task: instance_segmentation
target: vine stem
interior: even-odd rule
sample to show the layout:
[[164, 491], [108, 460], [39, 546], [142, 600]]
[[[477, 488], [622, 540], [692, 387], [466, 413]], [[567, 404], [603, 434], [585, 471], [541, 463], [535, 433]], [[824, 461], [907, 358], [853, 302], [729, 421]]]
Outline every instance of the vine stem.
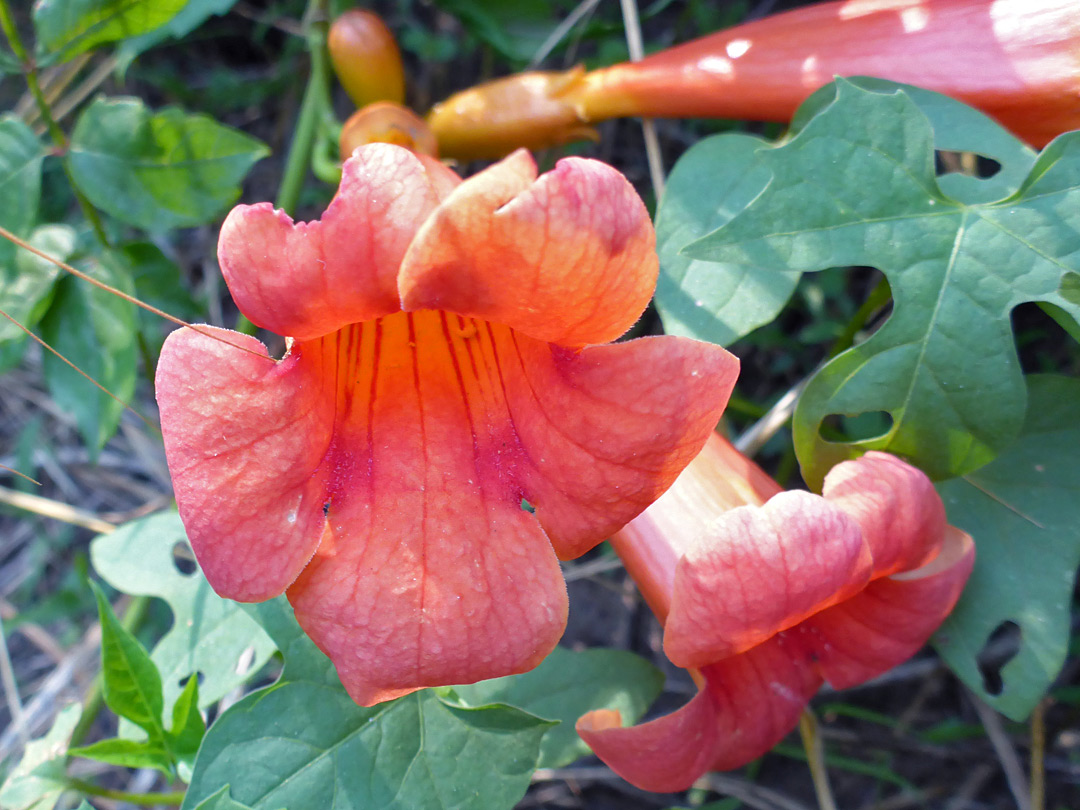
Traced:
[[[295, 214], [303, 184], [310, 166], [317, 128], [329, 96], [329, 66], [326, 50], [327, 26], [325, 0], [310, 0], [304, 16], [304, 32], [311, 58], [311, 68], [302, 99], [297, 122], [287, 156], [282, 178], [274, 206], [281, 209], [291, 216]], [[236, 323], [236, 331], [253, 336], [257, 327], [241, 312]]]
[[820, 810], [837, 810], [830, 786], [824, 759], [824, 750], [821, 739], [817, 719], [808, 707], [801, 714], [799, 724], [799, 729], [816, 795]]
[[177, 791], [153, 793], [134, 793], [106, 788], [91, 782], [75, 778], [69, 777], [64, 781], [67, 787], [85, 794], [141, 806], [157, 806], [161, 805], [176, 806], [182, 804], [186, 791]]
[[[65, 153], [70, 145], [67, 137], [53, 117], [49, 104], [40, 86], [36, 65], [27, 51], [19, 35], [7, 0], [0, 0], [0, 25], [16, 58], [21, 62], [24, 76], [28, 87], [37, 105], [41, 117], [47, 128], [54, 143], [61, 153]], [[97, 211], [76, 185], [72, 176], [67, 162], [63, 160], [63, 169], [77, 201], [100, 243], [105, 247], [109, 247], [109, 241], [102, 221]]]

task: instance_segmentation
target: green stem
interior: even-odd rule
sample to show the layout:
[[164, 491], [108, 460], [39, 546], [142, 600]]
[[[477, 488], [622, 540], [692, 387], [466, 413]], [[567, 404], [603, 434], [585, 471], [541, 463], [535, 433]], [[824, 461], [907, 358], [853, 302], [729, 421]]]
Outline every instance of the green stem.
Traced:
[[106, 788], [91, 782], [75, 778], [69, 777], [64, 780], [67, 787], [87, 795], [100, 797], [142, 806], [150, 806], [165, 805], [176, 806], [182, 804], [186, 791], [177, 791], [154, 793], [134, 793]]
[[[80, 719], [73, 731], [70, 742], [71, 747], [79, 745], [89, 732], [104, 703], [102, 675], [98, 673], [95, 677], [87, 694]], [[121, 620], [121, 625], [132, 634], [141, 624], [149, 605], [149, 597], [143, 596], [133, 596]]]
[[[302, 99], [299, 115], [287, 156], [284, 170], [275, 205], [291, 216], [295, 214], [303, 184], [310, 166], [315, 137], [329, 92], [329, 63], [326, 51], [327, 26], [324, 0], [310, 0], [305, 15], [305, 28], [307, 45], [311, 56], [311, 69]], [[257, 328], [241, 313], [236, 324], [236, 330], [246, 334], [254, 334]]]
[[801, 715], [799, 723], [799, 729], [820, 810], [837, 810], [832, 794], [825, 764], [824, 751], [816, 718], [810, 709], [806, 708]]
[[[53, 116], [49, 105], [40, 86], [36, 66], [26, 50], [15, 25], [7, 0], [0, 0], [0, 25], [15, 56], [22, 63], [24, 77], [52, 140], [61, 153], [66, 153], [69, 146], [69, 141]], [[109, 247], [109, 241], [98, 212], [76, 186], [67, 163], [63, 161], [64, 171], [76, 199], [83, 213], [103, 246]]]
[[828, 358], [831, 359], [852, 346], [856, 335], [866, 324], [873, 315], [890, 300], [891, 291], [886, 279], [882, 277], [847, 325], [844, 331], [829, 350]]

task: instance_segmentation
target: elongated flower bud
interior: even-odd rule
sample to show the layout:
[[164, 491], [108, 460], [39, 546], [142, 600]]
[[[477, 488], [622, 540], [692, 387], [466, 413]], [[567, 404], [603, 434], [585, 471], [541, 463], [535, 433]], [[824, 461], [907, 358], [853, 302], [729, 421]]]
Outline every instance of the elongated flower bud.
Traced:
[[1063, 132], [1080, 127], [1080, 18], [1073, 0], [844, 0], [819, 4], [749, 22], [654, 54], [638, 62], [621, 64], [575, 76], [570, 87], [550, 79], [540, 85], [535, 77], [552, 74], [524, 74], [468, 90], [436, 107], [429, 119], [446, 155], [484, 151], [492, 156], [526, 142], [513, 140], [516, 132], [528, 133], [533, 148], [566, 142], [591, 123], [623, 116], [686, 118], [707, 117], [786, 122], [808, 95], [837, 76], [873, 76], [924, 87], [958, 99], [986, 113], [1037, 148]]
[[342, 161], [348, 159], [357, 147], [370, 143], [389, 143], [405, 147], [416, 153], [436, 157], [438, 153], [438, 144], [428, 125], [414, 113], [402, 106], [388, 101], [381, 101], [368, 105], [352, 115], [343, 126], [340, 138], [340, 149]]
[[330, 27], [327, 44], [334, 69], [342, 85], [358, 109], [377, 101], [390, 101], [400, 104], [404, 102], [405, 94], [404, 73], [401, 55], [393, 35], [377, 14], [366, 10], [354, 9], [341, 14]]

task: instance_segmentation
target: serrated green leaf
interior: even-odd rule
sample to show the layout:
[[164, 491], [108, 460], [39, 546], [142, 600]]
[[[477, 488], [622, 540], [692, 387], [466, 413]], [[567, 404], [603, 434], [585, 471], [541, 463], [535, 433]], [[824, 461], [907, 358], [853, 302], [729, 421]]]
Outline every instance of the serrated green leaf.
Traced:
[[619, 710], [627, 726], [635, 723], [661, 691], [664, 679], [662, 673], [646, 660], [629, 652], [619, 650], [597, 649], [575, 652], [558, 646], [539, 666], [529, 672], [452, 688], [460, 699], [471, 706], [501, 703], [519, 708], [534, 715], [560, 722], [547, 732], [542, 742], [538, 767], [562, 767], [591, 752], [576, 733], [574, 725], [579, 717], [591, 710], [603, 708]]
[[255, 810], [341, 810], [358, 807], [379, 810], [439, 807], [448, 810], [495, 810], [512, 807], [524, 794], [535, 766], [541, 739], [550, 724], [519, 710], [503, 706], [466, 709], [447, 704], [429, 692], [421, 692], [371, 708], [358, 707], [341, 688], [295, 680], [247, 697], [220, 717], [206, 735], [183, 807], [192, 810], [228, 782], [231, 797]]
[[139, 99], [99, 99], [82, 113], [74, 130], [67, 159], [74, 182], [95, 206], [130, 224], [151, 230], [193, 226], [211, 221], [240, 195], [240, 183], [252, 165], [270, 152], [262, 142], [203, 115], [188, 115], [176, 108], [168, 108], [154, 115]]
[[[123, 403], [130, 401], [135, 391], [137, 356], [135, 306], [113, 294], [73, 277], [58, 280], [54, 300], [41, 322], [42, 337], [69, 361], [114, 395], [115, 399], [99, 389], [54, 355], [46, 353], [44, 357], [44, 371], [50, 394], [60, 408], [73, 415], [90, 450], [95, 454], [115, 432], [124, 409]], [[130, 280], [115, 268], [109, 256], [105, 254], [87, 272], [98, 280], [129, 293], [133, 291]]]
[[142, 35], [168, 22], [185, 4], [186, 0], [38, 0], [34, 7], [33, 20], [41, 56], [57, 61], [65, 61], [101, 45]]
[[[24, 249], [18, 249], [13, 267], [0, 269], [0, 309], [27, 329], [32, 329], [42, 318], [52, 301], [56, 281], [61, 272], [56, 265]], [[77, 234], [69, 225], [49, 224], [38, 228], [25, 240], [32, 246], [64, 262], [72, 255], [77, 243]], [[3, 317], [0, 321], [0, 343], [21, 343], [28, 339], [25, 333], [9, 320]]]
[[202, 676], [198, 693], [202, 707], [209, 706], [243, 683], [267, 661], [274, 651], [274, 644], [238, 603], [217, 596], [199, 571], [182, 574], [174, 563], [173, 548], [178, 543], [186, 543], [186, 534], [177, 512], [167, 511], [127, 523], [111, 533], [99, 536], [92, 541], [90, 550], [93, 566], [103, 579], [117, 589], [130, 594], [158, 597], [167, 602], [173, 614], [173, 625], [153, 649], [151, 657], [161, 673], [163, 684], [163, 712], [172, 712], [185, 680], [200, 672]]
[[[886, 450], [908, 458], [937, 479], [966, 473], [988, 462], [1014, 439], [1023, 420], [1026, 396], [1009, 322], [1011, 308], [1027, 301], [1046, 301], [1074, 314], [1080, 309], [1058, 292], [1064, 277], [1080, 266], [1080, 134], [1065, 134], [1044, 150], [1021, 189], [1011, 198], [992, 204], [966, 204], [947, 198], [939, 189], [934, 176], [933, 134], [928, 120], [902, 90], [888, 95], [865, 91], [839, 79], [835, 99], [787, 144], [761, 154], [774, 178], [758, 198], [728, 224], [684, 249], [692, 257], [778, 270], [810, 271], [850, 265], [873, 265], [887, 275], [894, 297], [894, 312], [872, 337], [830, 361], [810, 382], [800, 398], [794, 421], [796, 447], [806, 480], [816, 488], [832, 465], [870, 449]], [[882, 436], [855, 442], [828, 442], [819, 433], [830, 414], [891, 413], [892, 427]]]
[[[960, 479], [938, 484], [950, 522], [970, 533], [976, 542], [976, 566], [958, 605], [936, 636], [935, 645], [951, 668], [981, 699], [1013, 720], [1023, 720], [1043, 696], [1065, 662], [1070, 632], [1070, 606], [1080, 549], [1080, 380], [1048, 375], [1029, 377], [1029, 405], [1026, 421], [1017, 441], [992, 463]], [[999, 695], [986, 692], [976, 658], [994, 629], [1008, 620], [1020, 627], [1020, 650], [999, 672], [1004, 685]]]
[[66, 788], [66, 773], [65, 760], [67, 753], [68, 743], [81, 714], [81, 705], [72, 704], [63, 708], [57, 715], [52, 727], [45, 736], [27, 744], [22, 758], [9, 775], [0, 789], [0, 806], [8, 810], [52, 810], [60, 796]]

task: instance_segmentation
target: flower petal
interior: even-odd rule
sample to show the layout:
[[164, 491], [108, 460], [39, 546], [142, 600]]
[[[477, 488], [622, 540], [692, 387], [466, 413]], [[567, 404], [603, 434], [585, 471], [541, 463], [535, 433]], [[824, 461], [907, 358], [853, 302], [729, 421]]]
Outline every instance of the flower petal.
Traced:
[[853, 517], [859, 524], [873, 557], [874, 569], [873, 576], [878, 577], [918, 568], [938, 552], [945, 535], [946, 521], [944, 506], [931, 481], [922, 471], [890, 454], [871, 451], [858, 459], [837, 464], [828, 474], [824, 482], [823, 496]]
[[[166, 453], [179, 509], [190, 541], [208, 581], [219, 594], [242, 601], [259, 601], [278, 595], [292, 582], [317, 548], [322, 531], [326, 471], [318, 469], [331, 438], [333, 397], [324, 397], [318, 369], [292, 356], [276, 362], [266, 355], [266, 347], [253, 337], [202, 325], [201, 332], [185, 328], [169, 334], [161, 353], [155, 380]], [[216, 340], [204, 333], [216, 335], [227, 342]]]
[[970, 535], [948, 526], [944, 547], [932, 562], [917, 570], [873, 581], [858, 595], [809, 619], [798, 628], [808, 646], [813, 648], [822, 674], [834, 688], [842, 689], [870, 680], [911, 657], [920, 649], [952, 610], [972, 570], [975, 551]]
[[814, 670], [808, 654], [796, 640], [777, 636], [743, 653], [702, 669], [706, 685], [690, 703], [673, 713], [631, 728], [623, 728], [617, 711], [603, 710], [591, 712], [579, 719], [576, 727], [580, 736], [611, 769], [638, 788], [655, 792], [672, 792], [687, 789], [708, 770], [728, 770], [742, 766], [769, 750], [797, 725], [800, 714], [823, 681]]
[[426, 222], [406, 256], [400, 276], [401, 298], [404, 310], [442, 309], [507, 325], [537, 339], [571, 347], [608, 342], [619, 336], [636, 321], [652, 296], [657, 276], [654, 233], [645, 207], [626, 179], [612, 168], [594, 160], [570, 158], [559, 161], [555, 169], [537, 179], [535, 164], [527, 152], [521, 150], [461, 184]]
[[456, 175], [433, 161], [423, 162], [408, 150], [388, 144], [371, 144], [359, 149], [344, 165], [341, 187], [320, 221], [294, 223], [288, 215], [267, 203], [234, 208], [222, 226], [219, 243], [219, 258], [225, 280], [240, 310], [257, 325], [283, 335], [309, 339], [329, 333], [345, 325], [382, 316], [401, 309], [396, 278], [402, 258], [419, 227], [457, 182]]
[[743, 652], [822, 609], [846, 599], [864, 587], [870, 576], [870, 558], [857, 522], [822, 497], [803, 492], [785, 492], [778, 494], [761, 507], [738, 507], [720, 515], [677, 564], [671, 609], [665, 626], [664, 649], [669, 658], [680, 667], [697, 667]]
[[324, 464], [332, 471], [328, 493], [328, 530], [314, 559], [288, 592], [301, 626], [334, 661], [345, 686], [356, 701], [368, 705], [426, 686], [468, 682], [523, 671], [536, 665], [553, 648], [566, 623], [567, 599], [557, 560], [535, 516], [521, 508], [522, 489], [515, 478], [520, 452], [494, 367], [493, 333], [510, 331], [439, 312], [398, 313], [297, 347], [302, 356], [332, 358], [337, 397], [335, 437]]
[[541, 342], [517, 334], [499, 348], [509, 410], [524, 456], [516, 476], [561, 559], [576, 558], [631, 520], [665, 491], [702, 447], [721, 416], [738, 373], [738, 359], [718, 346], [674, 337], [651, 337], [574, 352], [556, 350]]

